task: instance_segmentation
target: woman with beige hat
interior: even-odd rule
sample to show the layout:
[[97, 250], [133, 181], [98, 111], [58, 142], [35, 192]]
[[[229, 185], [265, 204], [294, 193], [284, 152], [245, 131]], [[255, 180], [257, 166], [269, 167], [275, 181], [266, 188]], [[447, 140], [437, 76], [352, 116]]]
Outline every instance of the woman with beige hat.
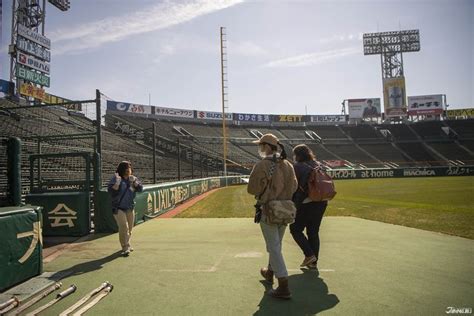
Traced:
[[[258, 144], [258, 151], [262, 160], [255, 165], [251, 173], [248, 185], [248, 193], [255, 195], [257, 202], [257, 214], [261, 208], [261, 218], [256, 217], [256, 221], [259, 222], [269, 255], [269, 263], [267, 268], [262, 268], [260, 272], [267, 282], [273, 284], [274, 275], [278, 281], [278, 287], [269, 291], [268, 294], [276, 298], [289, 299], [291, 295], [288, 284], [288, 274], [282, 253], [282, 241], [287, 225], [270, 223], [268, 209], [265, 204], [270, 201], [279, 200], [291, 200], [294, 193], [297, 189], [298, 185], [293, 166], [290, 162], [286, 160], [286, 153], [283, 146], [273, 134], [265, 134], [258, 140], [253, 142]], [[281, 152], [278, 151], [280, 146]]]

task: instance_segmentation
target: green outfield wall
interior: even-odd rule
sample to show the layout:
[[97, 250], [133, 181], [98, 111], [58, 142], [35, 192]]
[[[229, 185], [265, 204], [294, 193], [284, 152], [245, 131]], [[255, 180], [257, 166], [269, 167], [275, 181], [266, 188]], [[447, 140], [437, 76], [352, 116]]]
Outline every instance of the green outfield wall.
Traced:
[[[136, 203], [135, 208], [136, 214], [135, 223], [137, 224], [158, 216], [171, 210], [184, 201], [213, 189], [223, 187], [227, 185], [232, 185], [244, 183], [242, 176], [231, 176], [229, 177], [215, 177], [195, 180], [183, 181], [154, 185], [145, 185], [143, 192], [137, 193], [135, 200]], [[100, 233], [117, 231], [116, 223], [113, 217], [110, 196], [107, 191], [104, 189], [97, 193], [97, 201], [95, 213], [95, 231]]]

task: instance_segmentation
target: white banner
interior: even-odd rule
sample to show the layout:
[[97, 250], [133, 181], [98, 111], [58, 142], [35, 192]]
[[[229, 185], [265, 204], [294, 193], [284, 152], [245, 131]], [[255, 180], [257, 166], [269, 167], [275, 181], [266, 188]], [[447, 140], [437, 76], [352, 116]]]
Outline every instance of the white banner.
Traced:
[[312, 115], [311, 118], [311, 122], [331, 122], [335, 123], [340, 122], [345, 122], [346, 120], [345, 116], [343, 115]]
[[50, 51], [39, 45], [35, 43], [29, 41], [20, 37], [17, 38], [16, 46], [18, 49], [28, 53], [37, 57], [41, 59], [45, 60], [49, 62], [50, 60], [51, 54], [50, 56]]
[[121, 102], [111, 101], [107, 100], [107, 110], [133, 113], [144, 114], [151, 114], [151, 106], [135, 104]]
[[173, 108], [158, 107], [154, 107], [155, 109], [155, 115], [162, 116], [176, 117], [187, 118], [194, 118], [194, 110], [179, 109]]
[[[201, 111], [197, 111], [197, 117], [198, 119], [215, 120], [222, 120], [222, 112], [215, 112]], [[233, 114], [231, 113], [226, 113], [225, 116], [226, 116], [226, 120], [232, 120], [233, 118]]]
[[365, 99], [352, 99], [348, 100], [349, 118], [364, 118], [379, 117], [381, 114], [381, 102], [380, 98], [367, 98]]
[[51, 40], [42, 35], [32, 30], [21, 24], [18, 24], [18, 35], [19, 35], [40, 45], [48, 49], [52, 48], [51, 47]]
[[443, 113], [444, 108], [443, 99], [443, 95], [424, 95], [420, 96], [408, 96], [408, 115], [438, 115]]
[[47, 62], [45, 62], [21, 52], [17, 52], [17, 62], [28, 67], [39, 71], [46, 74], [50, 74], [50, 64]]

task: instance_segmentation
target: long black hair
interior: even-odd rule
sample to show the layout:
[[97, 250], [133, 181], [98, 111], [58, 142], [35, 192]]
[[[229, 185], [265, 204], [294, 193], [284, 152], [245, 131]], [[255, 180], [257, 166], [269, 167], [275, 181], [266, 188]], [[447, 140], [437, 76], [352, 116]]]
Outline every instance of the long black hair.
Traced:
[[[286, 159], [287, 159], [287, 154], [285, 150], [284, 145], [281, 143], [279, 142], [277, 143], [281, 150], [279, 159], [283, 160]], [[271, 144], [265, 143], [265, 144], [269, 145], [269, 146], [273, 152], [276, 152], [278, 148], [277, 147], [277, 146]], [[275, 157], [272, 159], [276, 160], [276, 156], [274, 153], [273, 157]]]
[[120, 177], [124, 177], [125, 173], [125, 172], [128, 168], [132, 168], [132, 166], [131, 162], [127, 161], [122, 161], [122, 163], [121, 161], [117, 167], [116, 172], [117, 173], [118, 173]]
[[301, 144], [294, 147], [293, 152], [295, 156], [295, 160], [298, 162], [304, 162], [316, 160], [315, 154], [313, 152], [308, 146], [304, 144]]

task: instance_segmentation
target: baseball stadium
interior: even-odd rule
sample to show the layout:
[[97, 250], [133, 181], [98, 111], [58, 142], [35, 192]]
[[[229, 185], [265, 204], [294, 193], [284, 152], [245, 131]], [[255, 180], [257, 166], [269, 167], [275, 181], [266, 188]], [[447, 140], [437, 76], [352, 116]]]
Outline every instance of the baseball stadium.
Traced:
[[[49, 85], [49, 40], [41, 30], [46, 4], [32, 0], [13, 2], [11, 57], [12, 77], [1, 82], [0, 115], [0, 315], [288, 315], [312, 315], [323, 313], [338, 315], [411, 315], [472, 314], [474, 282], [474, 107], [450, 109], [445, 94], [407, 95], [402, 54], [420, 52], [420, 30], [365, 33], [360, 54], [381, 56], [383, 98], [345, 98], [332, 114], [259, 111], [240, 113], [228, 104], [227, 60], [226, 27], [219, 28], [221, 111], [204, 107], [161, 106], [111, 98], [98, 88], [81, 99], [62, 97], [44, 92]], [[317, 267], [299, 265], [304, 256], [288, 229], [281, 242], [292, 298], [283, 300], [271, 296], [272, 287], [258, 271], [270, 262], [260, 226], [254, 223], [256, 198], [247, 191], [254, 166], [262, 160], [256, 142], [271, 133], [288, 153], [288, 161], [293, 164], [293, 148], [305, 143], [332, 181], [337, 194], [328, 202], [319, 233], [321, 246]], [[119, 229], [110, 188], [122, 162], [128, 162], [143, 188], [134, 192], [133, 244], [125, 254], [119, 243]], [[48, 5], [64, 11], [70, 10], [69, 0], [49, 0]], [[37, 24], [30, 23], [39, 11], [43, 16]]]

